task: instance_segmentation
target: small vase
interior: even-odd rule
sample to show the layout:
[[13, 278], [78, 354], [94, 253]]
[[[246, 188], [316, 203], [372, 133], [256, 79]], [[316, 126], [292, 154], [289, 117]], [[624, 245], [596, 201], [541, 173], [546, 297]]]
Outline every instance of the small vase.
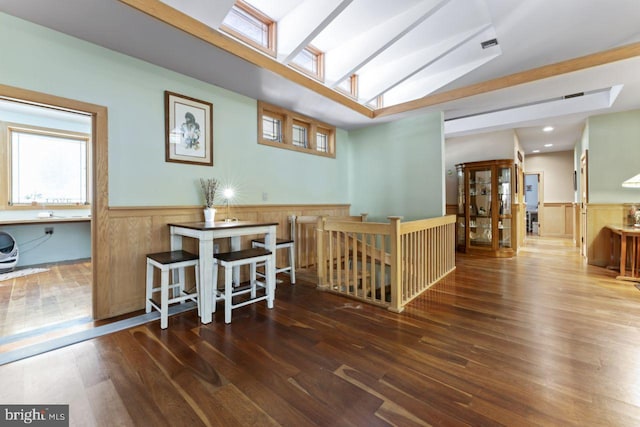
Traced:
[[205, 208], [204, 210], [204, 214], [205, 222], [210, 224], [214, 223], [216, 210], [215, 208]]

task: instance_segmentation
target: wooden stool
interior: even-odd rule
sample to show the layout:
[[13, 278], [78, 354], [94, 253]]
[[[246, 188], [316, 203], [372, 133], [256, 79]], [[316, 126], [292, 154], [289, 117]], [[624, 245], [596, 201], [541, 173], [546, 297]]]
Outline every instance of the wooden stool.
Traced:
[[[161, 328], [166, 329], [168, 325], [168, 305], [178, 302], [183, 303], [187, 300], [195, 301], [198, 305], [198, 315], [200, 311], [198, 299], [199, 285], [198, 281], [199, 273], [199, 256], [182, 250], [177, 251], [156, 253], [147, 255], [146, 292], [146, 312], [148, 313], [154, 308], [160, 311], [161, 323]], [[196, 293], [189, 294], [185, 290], [185, 267], [190, 267], [193, 266], [195, 271]], [[158, 268], [161, 273], [161, 282], [159, 287], [153, 287], [154, 268]], [[179, 280], [175, 283], [175, 274], [173, 283], [170, 284], [169, 277], [169, 272], [177, 270]], [[160, 292], [160, 304], [156, 303], [152, 298], [153, 293]], [[171, 292], [171, 298], [169, 298], [169, 289]]]
[[[276, 250], [288, 248], [288, 260], [289, 262], [287, 266], [280, 268], [276, 266], [276, 274], [283, 272], [288, 272], [290, 276], [290, 282], [293, 286], [295, 283], [295, 252], [294, 241], [290, 239], [282, 239], [276, 238]], [[252, 247], [257, 248], [266, 248], [265, 238], [260, 239], [256, 239], [252, 240]], [[263, 273], [257, 272], [257, 276], [264, 277]]]
[[[244, 250], [215, 254], [214, 259], [213, 282], [217, 287], [218, 266], [225, 267], [225, 280], [224, 291], [215, 289], [215, 300], [223, 300], [225, 311], [225, 323], [231, 323], [231, 312], [233, 309], [264, 300], [267, 300], [267, 308], [273, 308], [273, 290], [264, 282], [257, 281], [256, 267], [258, 263], [265, 263], [272, 254], [269, 250], [262, 248], [254, 248]], [[232, 282], [233, 268], [237, 266], [248, 265], [250, 265], [250, 287], [242, 287], [234, 290]], [[236, 304], [233, 303], [233, 297], [245, 294], [250, 293], [251, 298]], [[266, 289], [265, 295], [258, 297], [256, 295], [256, 289], [258, 285]], [[215, 312], [215, 303], [212, 311]]]

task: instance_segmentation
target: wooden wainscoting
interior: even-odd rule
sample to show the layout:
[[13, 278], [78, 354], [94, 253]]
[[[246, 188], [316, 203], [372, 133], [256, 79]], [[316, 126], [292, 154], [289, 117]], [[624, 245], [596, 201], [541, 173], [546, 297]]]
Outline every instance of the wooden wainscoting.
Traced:
[[[109, 207], [105, 228], [106, 241], [99, 249], [101, 257], [108, 259], [108, 269], [99, 271], [96, 280], [99, 297], [96, 301], [94, 316], [98, 319], [108, 318], [144, 308], [145, 288], [145, 255], [150, 253], [170, 250], [170, 238], [167, 223], [203, 221], [202, 207], [197, 207]], [[232, 206], [230, 212], [231, 216], [243, 220], [278, 222], [278, 237], [289, 237], [290, 230], [288, 216], [320, 215], [339, 216], [348, 215], [350, 206], [343, 204], [333, 205], [266, 205]], [[191, 239], [185, 239], [183, 248], [197, 253], [197, 243]], [[219, 242], [221, 252], [229, 248], [227, 238]], [[226, 208], [219, 207], [217, 215], [222, 219], [226, 216]], [[251, 237], [244, 237], [242, 245], [249, 248]], [[285, 254], [278, 253], [278, 266], [284, 261]]]
[[605, 226], [609, 224], [622, 224], [625, 217], [625, 208], [623, 204], [595, 204], [589, 203], [587, 206], [587, 234], [585, 238], [587, 242], [587, 255], [588, 263], [602, 267], [607, 266], [610, 262], [610, 256], [611, 246], [610, 237], [611, 233]]
[[544, 211], [542, 217], [544, 221], [540, 230], [540, 235], [546, 237], [550, 237], [573, 238], [574, 207], [572, 202], [564, 202], [562, 203], [544, 203], [543, 207]]

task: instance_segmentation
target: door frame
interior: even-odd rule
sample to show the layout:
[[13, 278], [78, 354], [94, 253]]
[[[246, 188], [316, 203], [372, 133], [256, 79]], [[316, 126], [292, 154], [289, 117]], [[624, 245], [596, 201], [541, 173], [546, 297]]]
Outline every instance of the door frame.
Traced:
[[[544, 183], [544, 173], [541, 171], [528, 171], [524, 173], [523, 182], [523, 194], [526, 194], [526, 179], [525, 179], [527, 175], [536, 175], [538, 182], [537, 190], [538, 202], [537, 208], [538, 212], [538, 236], [543, 236], [542, 230], [543, 230], [542, 226], [544, 217], [544, 193], [543, 189]], [[525, 211], [525, 217], [526, 215], [526, 204], [524, 205]]]
[[588, 257], [587, 248], [587, 215], [588, 197], [589, 193], [588, 188], [588, 151], [586, 149], [580, 158], [580, 196], [579, 200], [580, 204], [580, 254], [586, 261]]
[[0, 97], [17, 100], [36, 105], [70, 111], [75, 111], [91, 115], [92, 119], [91, 141], [92, 159], [91, 157], [92, 167], [91, 186], [92, 192], [91, 215], [91, 223], [92, 296], [92, 318], [101, 318], [101, 313], [105, 313], [109, 303], [108, 298], [108, 285], [109, 281], [108, 264], [109, 251], [100, 249], [107, 247], [108, 226], [108, 192], [108, 109], [103, 106], [34, 91], [0, 84]]

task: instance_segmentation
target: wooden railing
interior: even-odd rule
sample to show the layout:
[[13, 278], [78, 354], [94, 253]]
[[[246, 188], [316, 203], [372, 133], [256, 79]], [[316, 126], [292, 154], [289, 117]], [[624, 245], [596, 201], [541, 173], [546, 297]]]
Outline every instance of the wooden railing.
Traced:
[[[295, 242], [295, 255], [296, 269], [313, 271], [315, 274], [317, 259], [317, 244], [316, 240], [318, 220], [323, 217], [318, 215], [307, 215], [303, 216], [289, 216], [289, 221], [291, 228], [291, 237]], [[362, 214], [358, 216], [323, 216], [329, 221], [365, 222], [368, 214]]]
[[345, 221], [336, 218], [322, 217], [317, 220], [316, 230], [317, 274], [319, 289], [337, 293], [370, 303], [387, 307], [393, 311], [401, 312], [405, 305], [455, 268], [455, 215], [402, 223], [400, 217], [389, 217], [390, 223], [376, 223]]

